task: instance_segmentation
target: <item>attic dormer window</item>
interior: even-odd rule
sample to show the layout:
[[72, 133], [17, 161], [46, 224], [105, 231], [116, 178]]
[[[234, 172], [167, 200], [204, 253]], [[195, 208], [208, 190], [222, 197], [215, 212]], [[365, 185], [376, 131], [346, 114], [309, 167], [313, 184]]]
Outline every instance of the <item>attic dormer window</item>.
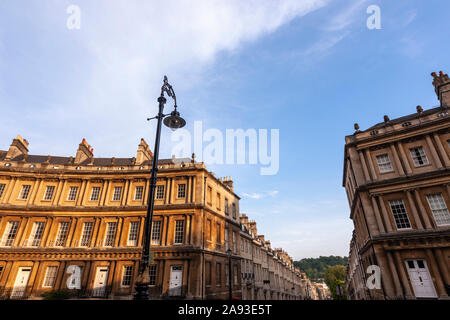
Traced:
[[6, 163], [5, 165], [6, 167], [10, 167], [11, 165], [11, 163]]
[[436, 116], [440, 118], [443, 117], [448, 116], [448, 111], [444, 111], [440, 113]]
[[97, 170], [102, 170], [102, 168], [100, 167], [98, 167]]
[[53, 166], [54, 169], [58, 169], [60, 167], [56, 166]]
[[30, 168], [35, 168], [37, 166], [33, 164], [32, 165], [31, 163]]
[[378, 134], [378, 130], [374, 130], [370, 132], [370, 136], [371, 134], [373, 136]]
[[411, 125], [411, 122], [406, 122], [402, 124], [402, 127], [407, 127]]

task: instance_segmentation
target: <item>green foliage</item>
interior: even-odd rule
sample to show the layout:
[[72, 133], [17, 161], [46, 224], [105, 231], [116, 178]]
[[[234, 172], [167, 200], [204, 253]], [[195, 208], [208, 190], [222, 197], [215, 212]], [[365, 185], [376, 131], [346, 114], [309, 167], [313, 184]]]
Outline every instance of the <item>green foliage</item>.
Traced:
[[330, 266], [334, 266], [339, 265], [346, 266], [348, 263], [348, 257], [332, 256], [321, 256], [318, 258], [305, 258], [299, 261], [295, 261], [293, 265], [300, 267], [301, 271], [306, 273], [307, 277], [313, 281], [318, 282], [322, 281], [325, 277], [325, 273], [326, 269]]
[[[329, 266], [325, 272], [325, 282], [330, 289], [331, 294], [334, 300], [346, 300], [345, 285], [346, 267], [342, 265], [337, 265], [335, 266]], [[340, 293], [337, 289], [338, 285], [342, 291]]]
[[69, 291], [65, 290], [54, 290], [46, 292], [42, 295], [44, 299], [45, 300], [62, 300], [69, 299], [72, 295]]

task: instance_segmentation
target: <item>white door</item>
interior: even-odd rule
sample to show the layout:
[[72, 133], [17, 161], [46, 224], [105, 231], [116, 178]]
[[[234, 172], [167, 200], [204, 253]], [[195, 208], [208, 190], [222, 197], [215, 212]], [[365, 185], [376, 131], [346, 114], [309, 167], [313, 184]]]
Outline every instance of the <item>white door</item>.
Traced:
[[96, 274], [93, 287], [93, 296], [96, 297], [104, 297], [106, 292], [106, 287], [108, 276], [108, 267], [97, 267]]
[[427, 265], [425, 260], [419, 259], [417, 260], [406, 260], [406, 264], [413, 289], [414, 293], [417, 298], [438, 298], [434, 287], [433, 281], [428, 270]]
[[169, 295], [172, 296], [181, 296], [182, 292], [182, 277], [183, 267], [180, 265], [176, 266], [171, 266], [170, 278], [169, 289]]
[[25, 293], [31, 271], [31, 267], [20, 267], [15, 280], [15, 281], [12, 292], [11, 293], [11, 298], [22, 298]]

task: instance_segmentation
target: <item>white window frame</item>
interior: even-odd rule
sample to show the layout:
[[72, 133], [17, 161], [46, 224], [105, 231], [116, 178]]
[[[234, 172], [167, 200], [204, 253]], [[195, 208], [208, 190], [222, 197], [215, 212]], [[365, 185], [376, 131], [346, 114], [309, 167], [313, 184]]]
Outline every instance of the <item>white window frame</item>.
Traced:
[[32, 229], [30, 235], [30, 237], [28, 241], [27, 246], [32, 247], [39, 247], [42, 241], [43, 236], [45, 228], [45, 222], [41, 221], [37, 221], [33, 223]]
[[[162, 225], [162, 221], [160, 220], [154, 220], [152, 223], [151, 240], [151, 244], [154, 245], [160, 245], [161, 243], [161, 237]], [[154, 238], [155, 235], [158, 235], [158, 238]]]
[[[133, 265], [124, 265], [123, 268], [122, 272], [121, 287], [125, 287], [123, 288], [129, 287], [132, 285], [133, 275]], [[130, 284], [124, 284], [124, 281], [128, 281], [126, 282]]]
[[450, 215], [448, 209], [448, 208], [443, 197], [442, 193], [438, 193], [434, 194], [430, 194], [426, 196], [427, 198], [428, 203], [433, 215], [434, 219], [435, 222], [437, 226], [446, 226], [450, 225]]
[[117, 230], [117, 222], [111, 221], [113, 222], [107, 222], [106, 225], [105, 234], [104, 238], [103, 247], [114, 247], [115, 243], [116, 236]]
[[6, 184], [2, 183], [0, 185], [0, 199], [1, 199], [5, 189], [6, 189]]
[[[390, 208], [392, 213], [397, 230], [405, 230], [412, 229], [411, 221], [410, 221], [408, 213], [406, 209], [406, 207], [402, 199], [398, 199], [394, 200], [390, 200], [389, 203]], [[405, 212], [394, 212], [394, 210], [396, 211], [397, 209], [394, 209], [393, 206], [402, 206], [404, 211]], [[406, 221], [407, 220], [409, 227], [399, 227], [399, 222], [401, 224], [400, 225], [405, 224]], [[402, 218], [398, 217], [400, 214], [404, 214], [406, 216], [406, 220], [405, 220], [403, 216]], [[397, 221], [397, 218], [402, 220]]]
[[120, 201], [122, 196], [122, 186], [115, 186], [113, 192], [112, 201]]
[[149, 285], [152, 286], [156, 286], [157, 274], [157, 269], [158, 271], [157, 264], [151, 264], [149, 267]]
[[[175, 220], [175, 225], [174, 240], [174, 244], [183, 244], [185, 239], [184, 238], [185, 221], [183, 220]], [[177, 241], [177, 237], [180, 237], [181, 235], [181, 241]], [[179, 225], [180, 223], [182, 227], [180, 230]]]
[[1, 247], [9, 247], [13, 246], [15, 240], [18, 232], [19, 226], [20, 225], [19, 221], [8, 221], [8, 223], [4, 231], [1, 242]]
[[[422, 146], [418, 146], [416, 147], [410, 148], [410, 154], [413, 161], [415, 167], [420, 167], [425, 166], [429, 164], [429, 161], [424, 148]], [[419, 162], [419, 161], [423, 162], [422, 164], [420, 163]]]
[[155, 199], [158, 200], [163, 200], [164, 198], [165, 186], [163, 185], [158, 185], [156, 186], [156, 190]]
[[[90, 247], [92, 239], [92, 234], [94, 226], [94, 223], [89, 221], [83, 223], [83, 227], [80, 238], [79, 247]], [[86, 233], [87, 227], [87, 226], [91, 226], [89, 228], [89, 234]], [[84, 239], [87, 234], [88, 236], [86, 240], [85, 242]], [[84, 243], [87, 242], [87, 244]]]
[[376, 156], [376, 160], [378, 165], [379, 172], [382, 173], [386, 173], [393, 172], [394, 170], [392, 165], [390, 159], [389, 155], [387, 153], [385, 154], [381, 154]]
[[186, 197], [186, 184], [182, 183], [180, 184], [178, 184], [177, 191], [177, 199], [181, 199]]
[[[46, 273], [43, 282], [42, 288], [53, 288], [55, 284], [57, 279], [58, 267], [59, 266], [48, 266], [46, 270]], [[52, 281], [51, 282], [51, 283], [48, 282]]]
[[20, 191], [18, 199], [21, 200], [27, 200], [30, 193], [31, 187], [31, 185], [22, 185], [21, 191]]
[[67, 221], [63, 221], [59, 223], [58, 228], [58, 229], [54, 244], [55, 247], [64, 247], [66, 243], [67, 239], [68, 231], [69, 231], [70, 223]]
[[90, 198], [90, 201], [98, 201], [100, 196], [101, 187], [97, 186], [93, 186], [95, 187], [92, 187]]
[[68, 194], [67, 199], [67, 201], [75, 201], [77, 197], [78, 191], [78, 186], [71, 186], [70, 185]]
[[144, 187], [142, 186], [136, 186], [135, 189], [134, 200], [143, 200], [143, 193]]
[[43, 201], [51, 201], [53, 197], [55, 189], [55, 186], [47, 186], [44, 194]]
[[128, 246], [137, 246], [139, 230], [139, 221], [131, 221], [129, 224], [129, 229], [127, 243]]

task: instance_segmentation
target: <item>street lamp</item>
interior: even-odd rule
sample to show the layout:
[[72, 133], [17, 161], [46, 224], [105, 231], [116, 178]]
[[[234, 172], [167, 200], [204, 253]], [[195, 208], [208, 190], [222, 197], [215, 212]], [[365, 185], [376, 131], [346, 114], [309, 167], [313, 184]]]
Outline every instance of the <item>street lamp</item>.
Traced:
[[[159, 152], [161, 129], [162, 120], [164, 119], [164, 124], [168, 127], [174, 130], [185, 126], [186, 122], [180, 115], [177, 109], [176, 95], [166, 76], [164, 76], [163, 84], [161, 88], [161, 93], [157, 100], [159, 104], [159, 111], [156, 117], [146, 119], [148, 120], [157, 119], [157, 127], [151, 173], [150, 183], [150, 187], [148, 195], [148, 204], [143, 237], [143, 253], [139, 265], [139, 272], [136, 279], [135, 288], [136, 291], [134, 297], [135, 300], [147, 300], [149, 295], [148, 290], [150, 282], [149, 270], [150, 262], [150, 252], [151, 234], [154, 205], [154, 197], [156, 186], [156, 182], [158, 167], [157, 167]], [[174, 110], [169, 114], [163, 114], [164, 105], [167, 101], [163, 94], [165, 93], [174, 100]]]
[[227, 250], [228, 260], [228, 270], [229, 278], [228, 276], [229, 286], [229, 300], [232, 300], [232, 268], [231, 263], [232, 259], [232, 251], [230, 248]]

